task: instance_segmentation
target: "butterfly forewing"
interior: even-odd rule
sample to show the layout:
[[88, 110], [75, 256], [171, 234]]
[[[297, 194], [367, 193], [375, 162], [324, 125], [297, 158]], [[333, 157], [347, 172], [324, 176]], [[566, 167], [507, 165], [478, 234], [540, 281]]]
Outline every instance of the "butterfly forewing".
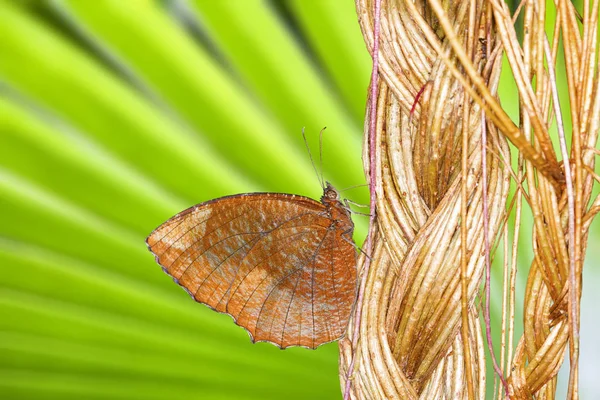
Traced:
[[231, 196], [202, 203], [180, 213], [163, 224], [148, 237], [147, 244], [164, 270], [196, 299], [220, 312], [231, 314], [237, 324], [247, 329], [254, 341], [269, 341], [281, 347], [302, 346], [312, 348], [340, 338], [345, 330], [356, 294], [356, 252], [351, 241], [353, 225], [348, 213], [338, 201], [330, 201], [325, 204], [305, 197], [285, 194], [260, 193]]

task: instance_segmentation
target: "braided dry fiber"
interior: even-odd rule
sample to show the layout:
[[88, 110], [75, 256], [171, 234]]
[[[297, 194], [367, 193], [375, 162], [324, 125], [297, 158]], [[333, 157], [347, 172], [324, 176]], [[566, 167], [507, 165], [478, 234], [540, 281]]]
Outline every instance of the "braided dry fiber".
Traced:
[[[465, 343], [469, 345], [474, 391], [479, 399], [485, 392], [485, 365], [483, 340], [475, 304], [484, 271], [481, 146], [482, 128], [482, 110], [470, 98], [426, 39], [426, 35], [434, 36], [445, 53], [449, 53], [450, 46], [436, 25], [433, 13], [423, 1], [383, 1], [381, 13], [380, 81], [377, 106], [377, 231], [365, 296], [351, 397], [362, 399], [453, 399], [466, 398], [467, 389], [464, 365]], [[499, 156], [510, 159], [507, 142], [492, 124], [486, 127], [488, 152], [487, 169], [490, 238], [496, 237], [501, 227], [509, 185], [509, 173]], [[469, 317], [469, 336], [464, 342], [461, 335], [461, 158], [463, 132], [468, 135], [467, 210], [467, 266]], [[499, 63], [498, 54], [485, 58], [480, 41], [472, 38], [474, 62], [493, 94], [498, 83]], [[461, 41], [468, 42], [468, 1], [446, 3], [446, 11]], [[357, 7], [360, 24], [369, 49], [373, 41], [373, 3], [367, 0], [358, 0]], [[351, 356], [352, 327], [347, 338], [340, 343], [342, 382]], [[474, 38], [486, 36], [486, 16], [479, 12], [475, 16], [477, 31]], [[418, 92], [425, 87], [412, 118], [410, 112]], [[483, 10], [482, 1], [478, 0], [476, 9]]]
[[[508, 8], [502, 0], [429, 1], [382, 0], [379, 61], [381, 82], [379, 86], [376, 113], [376, 172], [377, 224], [374, 228], [373, 255], [369, 270], [360, 324], [360, 339], [356, 349], [352, 349], [353, 320], [346, 339], [340, 342], [340, 374], [343, 388], [351, 358], [355, 358], [350, 397], [360, 399], [440, 399], [485, 398], [484, 349], [476, 303], [484, 267], [482, 177], [487, 177], [487, 204], [489, 208], [489, 238], [508, 237], [506, 202], [511, 173], [517, 179], [514, 243], [505, 242], [504, 286], [501, 360], [510, 399], [554, 399], [556, 388], [556, 375], [568, 352], [571, 360], [568, 399], [578, 399], [579, 307], [583, 263], [589, 226], [600, 209], [600, 195], [592, 199], [593, 182], [600, 180], [594, 170], [600, 115], [600, 81], [598, 77], [597, 44], [599, 0], [586, 1], [580, 14], [568, 0], [557, 0], [554, 10], [547, 10], [545, 1], [525, 1], [519, 9], [523, 16], [523, 39], [520, 43]], [[515, 278], [522, 199], [531, 208], [534, 219], [533, 243], [534, 257], [528, 271], [524, 308], [524, 333], [514, 349]], [[495, 98], [502, 51], [507, 55], [519, 94], [521, 115], [518, 128], [508, 117]], [[563, 43], [572, 127], [570, 147], [566, 142], [554, 71], [561, 37]], [[368, 49], [373, 47], [373, 0], [357, 0], [358, 16]], [[461, 303], [461, 232], [461, 225], [466, 227], [466, 303]], [[517, 147], [518, 171], [508, 171], [510, 156], [505, 136]], [[487, 169], [482, 171], [481, 133], [486, 131]], [[549, 11], [558, 14], [549, 39], [545, 31]], [[409, 113], [421, 88], [424, 92], [411, 118]], [[553, 120], [558, 125], [558, 135], [548, 133]], [[467, 166], [463, 175], [461, 160], [465, 146]], [[461, 320], [461, 306], [469, 305]], [[495, 396], [505, 396], [500, 387]]]
[[[591, 198], [593, 185], [599, 178], [594, 172], [594, 156], [600, 153], [596, 148], [600, 121], [600, 83], [596, 58], [599, 0], [583, 1], [583, 10], [580, 15], [571, 2], [560, 0], [555, 8], [546, 11], [545, 2], [528, 2], [522, 11], [525, 29], [520, 47], [510, 23], [497, 25], [512, 69], [523, 71], [525, 79], [515, 75], [524, 109], [530, 111], [522, 113], [522, 132], [541, 148], [544, 141], [550, 142], [551, 136], [544, 132], [553, 120], [557, 122], [561, 147], [562, 159], [570, 158], [564, 170], [566, 181], [557, 186], [536, 171], [530, 163], [526, 162], [524, 171], [527, 181], [528, 202], [534, 217], [533, 247], [534, 257], [528, 272], [524, 309], [524, 331], [508, 369], [511, 399], [554, 399], [556, 392], [556, 375], [567, 353], [570, 359], [570, 374], [567, 399], [578, 399], [579, 307], [583, 262], [585, 256], [589, 226], [600, 209], [600, 197]], [[558, 101], [555, 69], [560, 36], [563, 42], [567, 85], [572, 123], [570, 150], [568, 155], [560, 107]], [[506, 6], [499, 3], [494, 12], [497, 21], [509, 21], [510, 15]], [[550, 11], [558, 14], [549, 39], [544, 31], [550, 25], [545, 19]], [[534, 91], [528, 83], [535, 79], [537, 83]], [[540, 128], [536, 127], [536, 119], [544, 122]]]

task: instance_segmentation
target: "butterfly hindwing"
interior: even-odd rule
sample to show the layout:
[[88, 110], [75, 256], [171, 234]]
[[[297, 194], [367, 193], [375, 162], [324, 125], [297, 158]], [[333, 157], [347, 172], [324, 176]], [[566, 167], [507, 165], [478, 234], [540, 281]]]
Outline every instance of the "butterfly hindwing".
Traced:
[[352, 227], [351, 220], [339, 222], [332, 219], [331, 210], [324, 204], [302, 196], [268, 193], [258, 193], [225, 197], [197, 205], [176, 215], [155, 230], [147, 239], [148, 246], [164, 270], [197, 300], [220, 312], [228, 313], [249, 332], [254, 341], [269, 341], [281, 347], [302, 346], [313, 348], [342, 336], [348, 320], [356, 292], [355, 250], [350, 240]]

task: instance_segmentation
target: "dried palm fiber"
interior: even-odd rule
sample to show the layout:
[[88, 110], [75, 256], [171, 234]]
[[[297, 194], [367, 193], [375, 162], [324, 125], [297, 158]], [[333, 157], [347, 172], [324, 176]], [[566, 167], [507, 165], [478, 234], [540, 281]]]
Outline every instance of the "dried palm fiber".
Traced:
[[[531, 29], [525, 30], [522, 53], [511, 55], [531, 79], [537, 81], [534, 103], [540, 111], [541, 119], [549, 125], [553, 118], [557, 119], [563, 157], [571, 160], [565, 166], [566, 183], [556, 188], [526, 163], [529, 199], [534, 218], [534, 230], [533, 234], [534, 258], [529, 270], [524, 308], [524, 335], [520, 338], [510, 369], [511, 398], [520, 399], [535, 397], [539, 399], [554, 399], [556, 390], [556, 377], [568, 349], [571, 359], [568, 399], [578, 399], [578, 384], [579, 306], [583, 261], [585, 255], [589, 225], [598, 211], [599, 196], [590, 204], [594, 179], [594, 155], [597, 142], [600, 110], [598, 67], [594, 62], [597, 44], [598, 0], [591, 3], [585, 2], [581, 33], [576, 21], [577, 13], [570, 2], [558, 1], [558, 16], [551, 45], [547, 40], [544, 30], [546, 24], [544, 2], [528, 4], [524, 12], [525, 24]], [[556, 62], [559, 34], [563, 36], [572, 126], [571, 154], [568, 156], [556, 86], [556, 79], [553, 66]], [[529, 137], [532, 126], [530, 115], [524, 114], [522, 123], [525, 134]], [[506, 8], [500, 8], [495, 12], [507, 14]], [[544, 57], [549, 67], [544, 68]]]
[[[426, 39], [422, 31], [437, 35], [432, 12], [424, 4], [399, 1], [383, 1], [381, 15], [380, 64], [381, 82], [379, 86], [377, 108], [377, 231], [363, 306], [359, 345], [356, 351], [351, 397], [365, 399], [422, 398], [459, 399], [466, 394], [466, 377], [464, 367], [464, 343], [460, 335], [461, 303], [460, 271], [461, 203], [461, 152], [463, 131], [468, 133], [467, 216], [467, 264], [469, 316], [469, 348], [474, 388], [479, 398], [484, 397], [485, 385], [484, 351], [475, 304], [484, 269], [483, 246], [481, 145], [482, 115], [480, 107], [464, 94], [464, 90]], [[509, 186], [509, 172], [500, 158], [489, 155], [487, 165], [490, 237], [495, 237], [501, 225]], [[499, 60], [497, 56], [486, 58], [479, 49], [475, 61], [493, 93], [498, 84]], [[447, 11], [458, 32], [467, 33], [468, 2], [447, 3]], [[372, 44], [372, 4], [368, 1], [357, 1], [360, 24], [369, 48]], [[491, 123], [488, 127], [487, 146], [505, 159], [509, 159], [508, 144]], [[350, 336], [340, 343], [342, 381], [352, 354]], [[418, 92], [426, 86], [412, 118], [410, 112]], [[445, 53], [451, 49], [444, 38], [437, 36]], [[481, 32], [485, 32], [485, 17], [479, 12]], [[468, 119], [464, 119], [462, 108], [469, 107]]]
[[[526, 176], [527, 194], [517, 191], [518, 201], [524, 195], [534, 214], [534, 259], [529, 272], [525, 303], [525, 331], [512, 358], [512, 320], [514, 313], [514, 261], [511, 270], [511, 301], [503, 303], [503, 314], [510, 322], [508, 345], [503, 335], [502, 352], [511, 398], [554, 398], [556, 374], [569, 344], [571, 357], [570, 398], [577, 398], [578, 308], [582, 264], [590, 222], [600, 209], [600, 196], [590, 201], [593, 182], [599, 178], [593, 172], [600, 111], [599, 83], [595, 58], [598, 10], [598, 0], [584, 6], [582, 34], [577, 28], [576, 13], [571, 3], [561, 0], [551, 48], [544, 44], [545, 3], [527, 2], [523, 12], [525, 20], [524, 41], [520, 46], [506, 5], [499, 0], [445, 3], [386, 0], [382, 1], [379, 61], [382, 81], [379, 88], [376, 114], [377, 124], [376, 169], [377, 221], [373, 256], [369, 270], [357, 349], [351, 349], [352, 327], [340, 345], [340, 374], [343, 388], [351, 358], [355, 357], [350, 397], [363, 399], [402, 398], [467, 398], [466, 375], [470, 375], [472, 397], [485, 398], [484, 352], [476, 310], [473, 306], [483, 271], [481, 184], [481, 108], [476, 104], [485, 105], [488, 132], [487, 183], [489, 214], [489, 238], [496, 238], [503, 223], [510, 171], [505, 166], [510, 157], [504, 135], [519, 149], [518, 183]], [[553, 74], [560, 30], [566, 38], [565, 54], [573, 125], [570, 164], [559, 166], [547, 126], [557, 117], [563, 158], [567, 158]], [[460, 247], [461, 168], [462, 132], [468, 132], [468, 172], [466, 179], [468, 268], [469, 338], [461, 338]], [[494, 99], [498, 80], [500, 51], [504, 46], [520, 93], [521, 126], [517, 129]], [[368, 49], [373, 46], [373, 1], [357, 0], [358, 16]], [[420, 89], [426, 88], [412, 118], [408, 115]], [[473, 36], [482, 38], [482, 51], [475, 50]], [[471, 375], [464, 368], [464, 356], [470, 359]], [[513, 261], [517, 257], [514, 239]]]

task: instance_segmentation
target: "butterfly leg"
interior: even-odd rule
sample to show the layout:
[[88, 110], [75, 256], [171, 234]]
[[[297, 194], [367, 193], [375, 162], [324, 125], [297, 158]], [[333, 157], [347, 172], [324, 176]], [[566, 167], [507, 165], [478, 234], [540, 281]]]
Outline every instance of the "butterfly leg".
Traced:
[[353, 242], [352, 237], [353, 229], [350, 229], [342, 233], [341, 237], [346, 241], [349, 243], [365, 256], [370, 259], [369, 255], [366, 253], [358, 246]]
[[370, 206], [371, 205], [365, 204], [361, 204], [353, 201], [349, 199], [344, 199], [344, 202], [346, 205], [351, 204], [361, 208], [369, 208]]
[[369, 207], [369, 205], [363, 205], [352, 201], [348, 199], [343, 200], [345, 208], [350, 212], [357, 215], [368, 216], [370, 217], [370, 214], [358, 212], [353, 210], [350, 206], [350, 204], [354, 205], [358, 207], [365, 208]]

